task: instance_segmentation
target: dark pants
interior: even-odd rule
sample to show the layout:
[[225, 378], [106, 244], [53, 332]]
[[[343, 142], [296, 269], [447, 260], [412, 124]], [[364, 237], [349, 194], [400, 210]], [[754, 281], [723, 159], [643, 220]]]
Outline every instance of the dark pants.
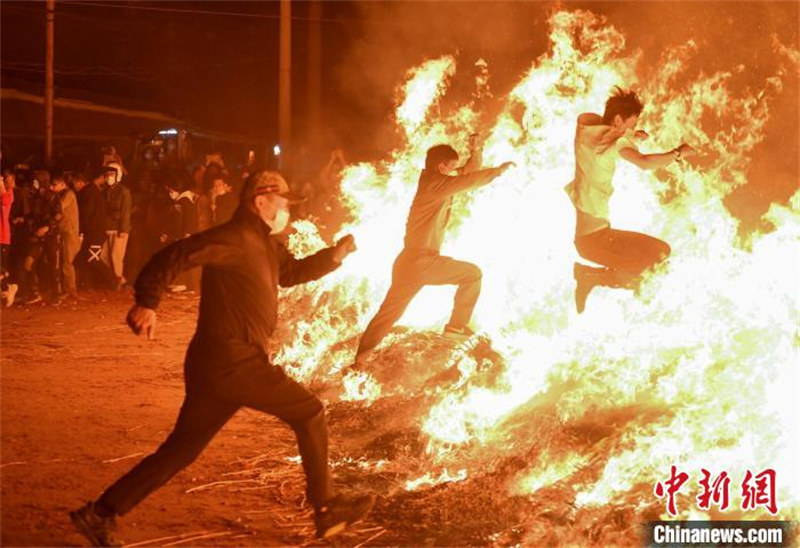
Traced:
[[66, 233], [62, 232], [60, 235], [60, 272], [63, 292], [74, 296], [77, 292], [76, 271], [74, 265], [74, 261], [81, 245], [80, 236], [76, 233]]
[[328, 463], [328, 448], [327, 425], [323, 405], [317, 397], [301, 385], [286, 376], [283, 370], [270, 364], [266, 356], [259, 352], [228, 367], [217, 368], [224, 373], [209, 381], [215, 366], [207, 350], [196, 338], [190, 346], [186, 364], [186, 396], [173, 430], [157, 451], [144, 459], [129, 472], [105, 491], [98, 502], [120, 515], [127, 513], [146, 497], [195, 460], [210, 441], [240, 407], [249, 407], [275, 416], [286, 422], [295, 433], [307, 481], [307, 499], [316, 506], [320, 506], [332, 496]]
[[101, 258], [102, 250], [105, 240], [105, 235], [90, 237], [85, 235], [83, 242], [74, 262], [78, 279], [78, 284], [82, 287], [93, 289], [107, 289], [114, 286], [116, 280], [111, 270]]
[[12, 270], [11, 263], [11, 248], [10, 244], [0, 244], [0, 276], [2, 276], [2, 281], [0, 287], [4, 292], [7, 289], [9, 284], [13, 282], [11, 274]]
[[33, 296], [38, 292], [47, 301], [53, 300], [58, 295], [60, 278], [59, 263], [60, 242], [57, 235], [49, 235], [43, 238], [34, 238], [30, 240], [19, 278], [23, 295], [27, 297]]
[[643, 273], [657, 265], [668, 257], [671, 251], [670, 247], [666, 242], [642, 233], [606, 228], [575, 239], [575, 244], [580, 256], [606, 267], [606, 269], [594, 269], [594, 285], [602, 285], [612, 287], [635, 287], [639, 282]]
[[456, 327], [463, 327], [468, 324], [480, 293], [482, 274], [477, 265], [430, 252], [403, 250], [394, 262], [392, 274], [392, 283], [384, 300], [375, 316], [370, 322], [361, 338], [357, 352], [357, 356], [367, 352], [377, 346], [400, 318], [415, 295], [426, 285], [458, 285], [454, 300], [454, 304], [449, 324]]

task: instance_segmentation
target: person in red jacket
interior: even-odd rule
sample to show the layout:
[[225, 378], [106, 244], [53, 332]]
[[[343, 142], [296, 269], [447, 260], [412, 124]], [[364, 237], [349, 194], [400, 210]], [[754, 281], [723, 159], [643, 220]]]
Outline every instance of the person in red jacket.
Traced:
[[354, 362], [348, 370], [361, 370], [366, 355], [381, 342], [418, 292], [426, 285], [457, 285], [452, 314], [444, 330], [446, 335], [462, 338], [473, 334], [468, 324], [480, 293], [482, 274], [477, 265], [440, 255], [453, 197], [457, 194], [488, 184], [515, 164], [507, 162], [497, 167], [475, 171], [470, 170], [479, 162], [474, 137], [471, 141], [472, 155], [460, 174], [457, 169], [458, 153], [449, 145], [437, 145], [427, 151], [425, 169], [421, 172], [417, 190], [408, 215], [403, 249], [394, 262], [391, 285], [381, 306], [361, 337]]
[[2, 297], [5, 302], [6, 307], [12, 306], [14, 302], [18, 288], [17, 283], [11, 283], [10, 266], [11, 252], [11, 235], [10, 214], [14, 199], [15, 177], [13, 172], [7, 170], [0, 180], [0, 282], [2, 285]]

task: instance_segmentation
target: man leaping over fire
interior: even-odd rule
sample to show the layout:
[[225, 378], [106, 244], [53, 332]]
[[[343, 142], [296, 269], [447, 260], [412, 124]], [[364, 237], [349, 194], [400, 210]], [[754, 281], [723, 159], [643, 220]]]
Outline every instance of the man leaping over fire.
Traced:
[[459, 174], [457, 169], [458, 153], [449, 145], [437, 145], [427, 151], [425, 169], [421, 172], [417, 190], [408, 215], [403, 249], [394, 262], [391, 285], [385, 298], [374, 318], [370, 322], [360, 340], [354, 364], [346, 370], [362, 370], [367, 353], [377, 346], [400, 317], [416, 294], [426, 285], [458, 285], [451, 317], [444, 330], [445, 335], [462, 339], [473, 334], [468, 324], [480, 293], [482, 273], [476, 265], [439, 254], [450, 213], [453, 195], [488, 184], [515, 164], [507, 162], [497, 167], [475, 171], [470, 169], [479, 163], [474, 136], [470, 139], [471, 157]]
[[578, 116], [575, 140], [575, 179], [565, 188], [576, 209], [575, 247], [582, 257], [606, 267], [596, 268], [576, 263], [574, 269], [576, 284], [575, 299], [577, 311], [582, 314], [589, 292], [597, 286], [637, 289], [643, 273], [665, 260], [671, 253], [667, 243], [648, 235], [611, 228], [609, 220], [609, 200], [613, 192], [612, 182], [617, 159], [621, 157], [642, 169], [656, 169], [681, 158], [697, 154], [689, 145], [683, 144], [668, 152], [648, 154], [640, 153], [633, 140], [648, 137], [644, 131], [634, 131], [643, 105], [635, 93], [617, 88], [606, 103], [604, 114], [585, 113]]
[[334, 493], [328, 467], [328, 432], [323, 404], [313, 393], [287, 376], [282, 369], [269, 362], [268, 344], [277, 320], [278, 286], [291, 286], [317, 279], [337, 268], [355, 246], [352, 236], [343, 237], [336, 245], [297, 261], [273, 235], [284, 230], [288, 221], [289, 188], [285, 180], [276, 172], [258, 171], [249, 177], [242, 188], [239, 207], [231, 221], [174, 243], [152, 257], [136, 280], [136, 302], [126, 318], [133, 332], [151, 337], [156, 324], [155, 310], [166, 287], [182, 271], [202, 266], [201, 298], [197, 330], [189, 346], [184, 367], [186, 395], [174, 429], [161, 446], [105, 491], [97, 501], [89, 503], [69, 515], [78, 529], [95, 546], [121, 546], [114, 536], [115, 516], [124, 515], [183, 468], [189, 465], [240, 407], [248, 407], [279, 417], [294, 430], [307, 482], [307, 498], [313, 506], [317, 534], [326, 538], [365, 516], [375, 500], [371, 495], [343, 495]]

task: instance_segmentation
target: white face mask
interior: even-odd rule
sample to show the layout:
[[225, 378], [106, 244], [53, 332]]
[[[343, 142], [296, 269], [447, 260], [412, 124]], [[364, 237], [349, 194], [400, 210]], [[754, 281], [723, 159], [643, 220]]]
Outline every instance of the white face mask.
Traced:
[[266, 224], [270, 226], [272, 234], [277, 234], [285, 230], [288, 225], [290, 216], [288, 209], [281, 208], [277, 210], [274, 220], [265, 220]]

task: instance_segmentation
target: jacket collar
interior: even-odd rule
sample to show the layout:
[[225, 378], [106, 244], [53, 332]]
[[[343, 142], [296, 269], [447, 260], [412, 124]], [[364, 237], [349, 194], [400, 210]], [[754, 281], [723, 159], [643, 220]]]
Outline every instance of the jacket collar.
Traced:
[[235, 212], [233, 218], [235, 221], [263, 235], [266, 240], [271, 234], [271, 228], [256, 214], [248, 209], [240, 206]]

